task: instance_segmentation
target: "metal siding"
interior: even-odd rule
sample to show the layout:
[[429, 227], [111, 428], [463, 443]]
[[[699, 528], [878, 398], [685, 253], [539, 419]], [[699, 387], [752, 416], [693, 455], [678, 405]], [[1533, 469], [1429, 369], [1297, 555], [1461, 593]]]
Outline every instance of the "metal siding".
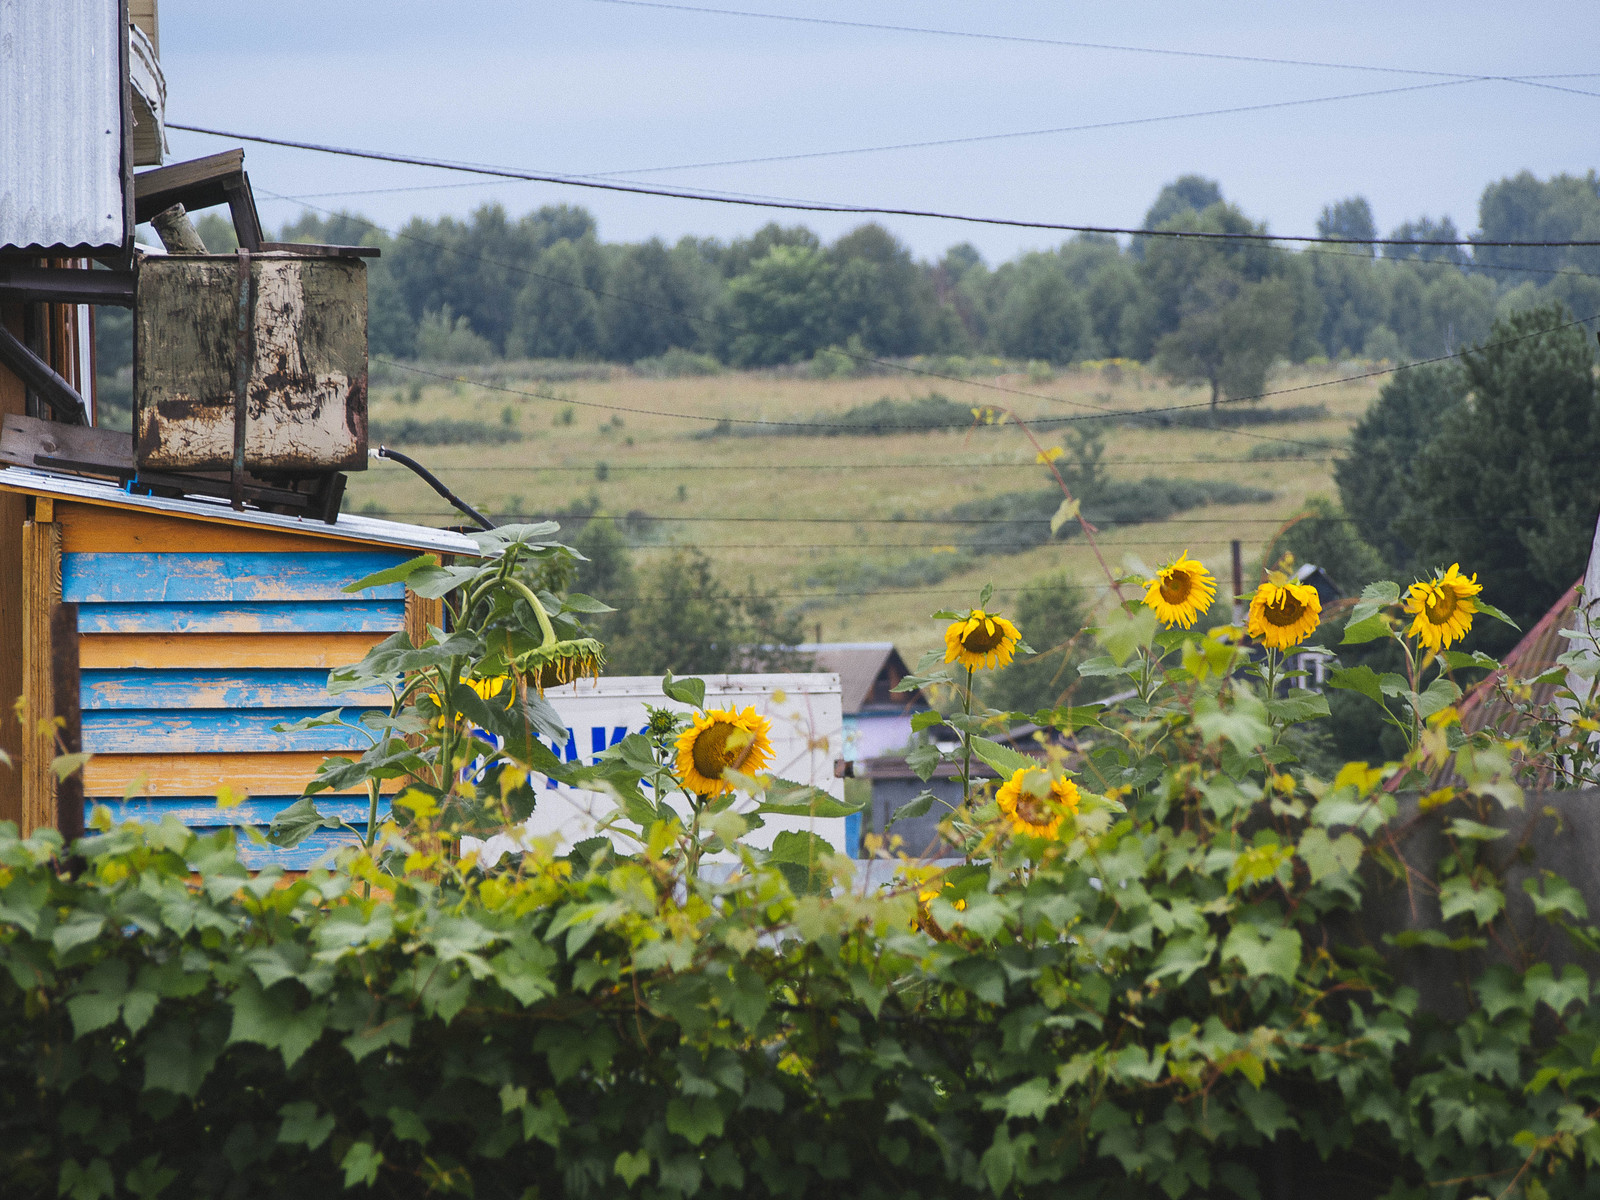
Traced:
[[123, 120], [121, 102], [121, 41], [127, 37], [116, 0], [0, 0], [0, 163], [5, 164], [5, 186], [0, 191], [0, 248], [53, 247], [120, 248], [126, 238], [123, 190]]

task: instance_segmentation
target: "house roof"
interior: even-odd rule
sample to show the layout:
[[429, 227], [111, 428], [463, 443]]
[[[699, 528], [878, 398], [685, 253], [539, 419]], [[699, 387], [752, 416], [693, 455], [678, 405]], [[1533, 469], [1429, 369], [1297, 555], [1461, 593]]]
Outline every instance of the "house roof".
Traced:
[[132, 494], [112, 483], [15, 467], [0, 469], [0, 492], [19, 493], [122, 509], [144, 511], [228, 525], [271, 529], [300, 535], [454, 555], [478, 556], [482, 553], [474, 539], [453, 531], [387, 521], [353, 514], [341, 514], [332, 526], [320, 520], [251, 510], [233, 510], [227, 501], [202, 498], [170, 498]]
[[[840, 677], [842, 710], [845, 715], [860, 714], [873, 700], [874, 685], [878, 683], [886, 668], [891, 668], [896, 678], [911, 673], [892, 642], [801, 643], [796, 649], [812, 658], [819, 670], [837, 673]], [[907, 709], [927, 703], [920, 692], [893, 694], [892, 703]], [[879, 698], [878, 704], [889, 702]]]

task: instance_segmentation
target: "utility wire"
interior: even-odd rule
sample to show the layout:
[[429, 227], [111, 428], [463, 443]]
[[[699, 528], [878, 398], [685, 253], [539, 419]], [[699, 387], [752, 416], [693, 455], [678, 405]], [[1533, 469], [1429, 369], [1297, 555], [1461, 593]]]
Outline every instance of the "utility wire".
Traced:
[[[604, 520], [624, 524], [659, 522], [688, 523], [756, 523], [790, 525], [885, 525], [1040, 526], [1048, 523], [1045, 518], [873, 517], [773, 517], [636, 514], [617, 515], [549, 512], [545, 514], [518, 514], [529, 521], [570, 519], [582, 521]], [[1105, 528], [1155, 525], [1196, 524], [1282, 524], [1291, 518], [1221, 516], [1217, 517], [1173, 517], [1127, 520], [1104, 517], [1098, 518]], [[1354, 523], [1354, 518], [1347, 516], [1305, 516], [1298, 523]], [[1430, 524], [1478, 521], [1476, 517], [1441, 518], [1430, 518]], [[390, 510], [390, 516], [437, 516], [437, 513]]]
[[1448, 78], [1484, 78], [1518, 82], [1533, 79], [1586, 77], [1572, 74], [1467, 76], [1462, 73], [1425, 69], [1234, 54], [1067, 40], [1030, 36], [900, 25], [686, 5], [655, 0], [595, 0], [621, 6], [750, 18], [792, 23], [860, 29], [885, 32], [897, 32], [999, 42], [1281, 66], [1289, 66]]
[[783, 210], [929, 218], [978, 224], [1072, 232], [1198, 240], [1261, 242], [1288, 241], [1305, 244], [1556, 248], [1600, 246], [1598, 240], [1567, 240], [1379, 239], [1188, 230], [1156, 230], [1040, 221], [1018, 218], [968, 215], [934, 210], [820, 202], [746, 199], [705, 191], [686, 191], [588, 178], [306, 142], [169, 122], [167, 128], [231, 139], [280, 146], [342, 156], [577, 187], [689, 200]]
[[[892, 462], [853, 465], [836, 463], [757, 463], [749, 464], [715, 463], [635, 465], [604, 463], [608, 472], [682, 472], [775, 471], [844, 471], [866, 473], [883, 470], [912, 469], [1042, 469], [1040, 462], [979, 462], [949, 460], [933, 462]], [[1224, 464], [1253, 464], [1267, 466], [1278, 463], [1323, 462], [1338, 461], [1337, 456], [1313, 457], [1128, 459], [1097, 459], [1100, 466], [1122, 466], [1129, 465], [1162, 466]], [[479, 472], [527, 472], [595, 473], [596, 466], [559, 465], [551, 466], [505, 467], [470, 465], [439, 467], [450, 473]]]

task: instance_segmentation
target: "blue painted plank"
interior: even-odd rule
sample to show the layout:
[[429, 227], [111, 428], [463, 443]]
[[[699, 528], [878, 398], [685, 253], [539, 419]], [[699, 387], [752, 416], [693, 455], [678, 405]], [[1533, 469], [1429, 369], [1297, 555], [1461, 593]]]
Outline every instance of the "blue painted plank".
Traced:
[[[296, 802], [300, 797], [250, 797], [232, 809], [220, 809], [213, 797], [176, 797], [124, 799], [118, 798], [87, 799], [85, 803], [86, 817], [91, 814], [97, 803], [110, 809], [114, 822], [134, 821], [152, 824], [158, 823], [167, 815], [175, 816], [186, 825], [198, 829], [211, 829], [230, 825], [266, 828], [276, 814]], [[336, 816], [358, 827], [365, 827], [369, 810], [367, 798], [360, 796], [336, 796], [320, 795], [314, 798], [319, 811], [328, 816]], [[387, 797], [380, 799], [380, 821], [389, 814], [389, 802]]]
[[289, 849], [257, 845], [241, 834], [238, 839], [240, 859], [247, 868], [258, 871], [272, 864], [289, 871], [306, 871], [318, 868], [328, 869], [334, 866], [339, 851], [355, 844], [356, 840], [352, 833], [342, 831], [320, 831], [309, 836], [297, 846]]
[[404, 629], [404, 601], [368, 601], [350, 600], [265, 604], [200, 603], [190, 604], [82, 604], [79, 611], [79, 629], [86, 633], [381, 632]]
[[[392, 552], [355, 551], [340, 553], [281, 553], [231, 552], [212, 554], [153, 553], [74, 553], [63, 556], [62, 577], [63, 599], [70, 602], [117, 603], [269, 602], [348, 599], [344, 588], [366, 576], [402, 563], [406, 557]], [[373, 600], [404, 598], [403, 584], [394, 583], [362, 591], [357, 598]]]
[[[92, 753], [170, 753], [301, 751], [359, 751], [371, 744], [359, 730], [326, 727], [290, 732], [275, 732], [273, 727], [325, 712], [327, 708], [243, 710], [93, 710], [82, 713], [83, 750]], [[345, 719], [354, 723], [361, 710], [359, 706], [344, 708]]]
[[351, 693], [336, 697], [327, 692], [328, 671], [321, 669], [264, 669], [219, 671], [135, 669], [121, 670], [92, 669], [82, 671], [80, 701], [83, 712], [140, 709], [230, 709], [363, 707], [390, 704], [389, 694], [382, 690]]

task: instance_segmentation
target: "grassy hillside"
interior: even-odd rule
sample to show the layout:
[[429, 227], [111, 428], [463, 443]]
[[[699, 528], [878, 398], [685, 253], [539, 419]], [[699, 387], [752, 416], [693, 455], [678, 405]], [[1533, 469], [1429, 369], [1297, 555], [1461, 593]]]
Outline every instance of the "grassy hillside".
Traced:
[[[557, 381], [520, 380], [515, 371], [474, 382], [450, 381], [394, 370], [372, 390], [373, 438], [412, 452], [471, 502], [501, 517], [589, 510], [620, 517], [641, 563], [677, 544], [696, 544], [713, 557], [729, 586], [776, 589], [827, 639], [891, 639], [913, 653], [937, 641], [930, 610], [971, 602], [985, 581], [1005, 590], [1062, 568], [1096, 588], [1106, 582], [1082, 536], [1047, 543], [1052, 485], [1022, 430], [973, 422], [971, 407], [1004, 404], [1040, 421], [1039, 442], [1067, 450], [1057, 465], [1083, 473], [1081, 458], [1099, 453], [1085, 514], [1106, 524], [1100, 545], [1113, 566], [1129, 555], [1150, 563], [1187, 548], [1224, 578], [1230, 538], [1243, 539], [1248, 559], [1307, 496], [1333, 493], [1331, 455], [1376, 393], [1382, 379], [1339, 384], [1335, 367], [1296, 368], [1271, 380], [1273, 389], [1328, 384], [1225, 411], [1238, 427], [1207, 426], [1203, 408], [1134, 419], [1136, 411], [1204, 403], [1201, 389], [1172, 388], [1137, 365], [1069, 369], [1043, 380], [1016, 373], [960, 382], [913, 377], [822, 379], [755, 371], [656, 379], [604, 368]], [[347, 508], [423, 523], [455, 523], [446, 505], [403, 469], [384, 464], [353, 478]], [[1102, 412], [1106, 420], [1050, 426], [1048, 419]], [[986, 383], [1034, 394], [1019, 396], [982, 387]], [[785, 423], [766, 428], [733, 423], [753, 420]], [[1079, 453], [1076, 438], [1088, 435], [1092, 449]]]

